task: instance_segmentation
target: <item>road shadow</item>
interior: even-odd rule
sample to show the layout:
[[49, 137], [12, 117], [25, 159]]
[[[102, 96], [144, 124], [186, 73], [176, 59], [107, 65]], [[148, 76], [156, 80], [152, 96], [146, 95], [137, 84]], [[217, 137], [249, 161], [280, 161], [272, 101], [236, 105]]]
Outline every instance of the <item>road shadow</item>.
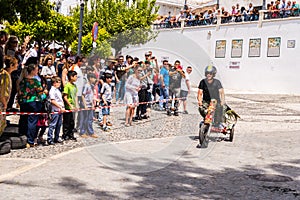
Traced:
[[[190, 160], [182, 161], [181, 160], [170, 162], [169, 160], [161, 161], [171, 163], [163, 168], [153, 171], [142, 173], [129, 173], [138, 177], [139, 182], [135, 182], [135, 186], [130, 186], [126, 187], [127, 191], [126, 195], [133, 199], [223, 199], [281, 199], [300, 199], [300, 186], [299, 175], [300, 167], [295, 165], [300, 160], [292, 160], [265, 166], [260, 168], [253, 165], [249, 165], [237, 168], [232, 168], [226, 167], [221, 170], [217, 170], [200, 167]], [[122, 170], [126, 171], [130, 168], [146, 168], [155, 165], [162, 165], [162, 163], [149, 161], [138, 162], [144, 158], [137, 158], [135, 162], [131, 162], [123, 157], [113, 156], [114, 164], [118, 166], [118, 171], [122, 172]], [[275, 172], [269, 175], [265, 169], [270, 169]], [[187, 152], [181, 157], [188, 157], [193, 156]], [[100, 168], [107, 168], [103, 166]]]

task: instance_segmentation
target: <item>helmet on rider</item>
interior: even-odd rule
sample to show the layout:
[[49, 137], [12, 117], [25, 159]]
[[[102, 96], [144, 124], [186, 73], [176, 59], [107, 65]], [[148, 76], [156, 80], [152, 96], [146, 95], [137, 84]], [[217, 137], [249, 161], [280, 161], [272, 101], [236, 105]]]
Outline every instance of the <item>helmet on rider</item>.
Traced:
[[210, 65], [206, 67], [205, 70], [205, 76], [208, 74], [212, 74], [214, 78], [217, 72], [217, 70], [215, 66]]

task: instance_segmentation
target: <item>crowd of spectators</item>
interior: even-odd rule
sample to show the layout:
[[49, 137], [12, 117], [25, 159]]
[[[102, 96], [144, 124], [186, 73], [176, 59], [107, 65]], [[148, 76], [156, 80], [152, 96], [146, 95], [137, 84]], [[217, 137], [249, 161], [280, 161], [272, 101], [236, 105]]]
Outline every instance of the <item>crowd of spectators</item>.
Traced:
[[[253, 21], [257, 21], [259, 18], [259, 10], [262, 7], [254, 7], [252, 3], [250, 3], [246, 6], [241, 6], [237, 3], [238, 4], [232, 6], [231, 10], [225, 10], [224, 6], [219, 9], [215, 6], [211, 9], [205, 10], [204, 12], [196, 13], [196, 11], [191, 8], [188, 8], [180, 11], [180, 13], [176, 15], [171, 15], [171, 11], [165, 16], [158, 16], [156, 20], [153, 23], [154, 28], [158, 29], [161, 28], [176, 28], [180, 27], [183, 22], [185, 27], [196, 26], [217, 24], [217, 16], [221, 16], [221, 23], [242, 22]], [[264, 19], [282, 18], [295, 16], [299, 16], [299, 12], [300, 6], [296, 1], [276, 0], [275, 3], [272, 1], [267, 4], [267, 10], [264, 15]]]
[[[44, 114], [21, 114], [19, 122], [19, 135], [27, 135], [27, 148], [33, 147], [38, 144], [45, 145], [53, 145], [68, 140], [76, 141], [75, 132], [82, 138], [90, 137], [95, 138], [99, 137], [100, 130], [96, 131], [92, 125], [96, 123], [101, 130], [105, 132], [111, 131], [114, 120], [110, 115], [111, 107], [124, 111], [126, 118], [123, 126], [132, 126], [134, 121], [149, 119], [152, 108], [163, 111], [170, 115], [178, 116], [179, 112], [178, 108], [181, 100], [183, 104], [183, 113], [188, 114], [186, 106], [186, 99], [190, 91], [189, 74], [193, 71], [189, 65], [185, 70], [177, 59], [172, 66], [167, 59], [160, 64], [151, 51], [147, 51], [142, 59], [131, 55], [104, 58], [94, 55], [88, 58], [70, 53], [62, 48], [54, 49], [40, 48], [38, 44], [30, 42], [30, 38], [26, 38], [23, 44], [19, 45], [19, 39], [15, 36], [9, 36], [6, 32], [0, 31], [2, 68], [0, 70], [0, 87], [1, 91], [0, 106], [0, 112], [17, 111], [31, 113], [46, 113]], [[4, 114], [0, 114], [0, 138], [6, 126], [7, 122]], [[15, 91], [13, 92], [12, 84], [15, 84]]]

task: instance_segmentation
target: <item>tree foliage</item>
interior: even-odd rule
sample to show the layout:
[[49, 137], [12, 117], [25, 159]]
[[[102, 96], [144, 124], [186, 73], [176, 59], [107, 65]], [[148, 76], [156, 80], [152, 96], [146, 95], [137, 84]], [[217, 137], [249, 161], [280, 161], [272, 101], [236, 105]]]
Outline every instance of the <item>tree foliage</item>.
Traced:
[[21, 22], [26, 23], [32, 23], [33, 21], [37, 21], [41, 20], [45, 21], [49, 20], [50, 11], [53, 7], [49, 0], [0, 0], [0, 6], [1, 10], [0, 15], [0, 20], [5, 20], [11, 23], [17, 22], [19, 18]]
[[[97, 43], [97, 47], [94, 49], [93, 50], [92, 43], [92, 35], [90, 34], [83, 36], [82, 41], [82, 46], [81, 51], [84, 55], [88, 56], [90, 54], [96, 54], [100, 56], [101, 57], [107, 57], [111, 55], [111, 47], [107, 39], [111, 37], [110, 36], [106, 31], [105, 29], [99, 29], [98, 32], [98, 38], [96, 42]], [[71, 46], [72, 52], [77, 52], [78, 40], [74, 40]]]
[[[114, 0], [91, 0], [91, 10], [85, 10], [83, 29], [83, 35], [90, 35], [92, 28], [94, 22], [97, 21], [99, 25], [99, 28], [105, 29], [111, 37], [109, 41], [112, 47], [115, 49], [116, 53], [120, 51], [124, 47], [131, 45], [142, 44], [150, 40], [156, 36], [150, 28], [150, 26], [157, 15], [158, 7], [155, 6], [155, 0], [135, 0], [129, 7], [126, 1]], [[79, 7], [73, 13], [75, 21], [79, 24]]]
[[16, 35], [20, 38], [24, 38], [27, 36], [31, 36], [32, 40], [40, 42], [43, 46], [55, 41], [59, 44], [64, 44], [69, 45], [76, 37], [76, 29], [71, 17], [64, 16], [52, 10], [50, 12], [49, 21], [38, 20], [30, 23], [24, 23], [20, 21], [15, 22], [11, 25], [7, 23], [7, 28], [10, 34]]

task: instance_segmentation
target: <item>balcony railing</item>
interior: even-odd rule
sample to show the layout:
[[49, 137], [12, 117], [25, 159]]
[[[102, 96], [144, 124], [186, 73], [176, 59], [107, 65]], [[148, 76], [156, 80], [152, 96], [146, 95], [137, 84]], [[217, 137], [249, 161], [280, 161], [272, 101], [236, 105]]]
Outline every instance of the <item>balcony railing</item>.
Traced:
[[257, 22], [259, 27], [261, 27], [264, 20], [282, 19], [287, 18], [299, 17], [300, 15], [300, 14], [299, 10], [292, 10], [288, 12], [277, 11], [261, 10], [260, 10], [258, 14], [244, 15], [227, 16], [223, 16], [217, 15], [217, 17], [213, 17], [205, 19], [192, 19], [194, 20], [186, 19], [187, 18], [178, 20], [180, 21], [170, 20], [166, 20], [162, 22], [154, 22], [153, 25], [153, 29], [163, 29], [182, 28], [186, 27], [205, 26], [214, 25], [218, 27], [219, 25], [224, 24], [236, 24], [246, 22]]

